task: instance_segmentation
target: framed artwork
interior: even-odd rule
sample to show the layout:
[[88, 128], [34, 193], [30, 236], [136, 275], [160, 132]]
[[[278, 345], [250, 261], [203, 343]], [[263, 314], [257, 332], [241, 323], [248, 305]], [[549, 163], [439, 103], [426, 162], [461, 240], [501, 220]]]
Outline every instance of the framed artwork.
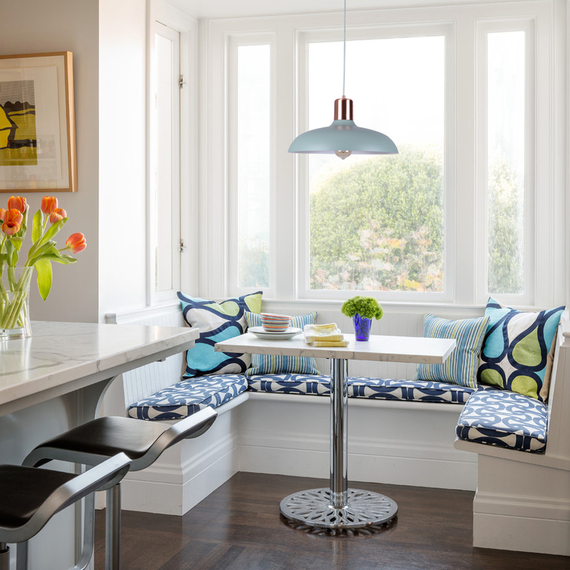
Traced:
[[72, 52], [58, 52], [52, 53], [0, 56], [0, 192], [54, 192], [59, 191], [76, 192], [77, 185]]

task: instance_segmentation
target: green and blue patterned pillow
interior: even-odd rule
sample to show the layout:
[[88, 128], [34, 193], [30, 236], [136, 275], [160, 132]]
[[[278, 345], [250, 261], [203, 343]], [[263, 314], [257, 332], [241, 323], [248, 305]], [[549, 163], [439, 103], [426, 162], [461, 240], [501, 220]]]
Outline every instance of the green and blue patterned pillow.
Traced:
[[446, 361], [442, 364], [419, 364], [414, 380], [422, 380], [443, 382], [456, 384], [476, 389], [477, 379], [477, 369], [479, 361], [479, 356], [489, 321], [489, 317], [476, 318], [453, 321], [437, 317], [427, 313], [424, 317], [424, 338], [444, 338], [456, 340], [456, 347]]
[[523, 394], [542, 401], [547, 401], [551, 368], [548, 364], [549, 356], [564, 307], [563, 306], [535, 313], [531, 312], [521, 312], [501, 305], [494, 298], [489, 298], [485, 313], [490, 319], [481, 356], [481, 362], [478, 372], [478, 379], [480, 383], [494, 386]]
[[[247, 370], [246, 375], [249, 376], [260, 374], [278, 374], [282, 373], [303, 374], [310, 374], [319, 375], [320, 373], [316, 367], [316, 360], [312, 357], [299, 357], [276, 355], [264, 355], [252, 354], [252, 366]], [[314, 324], [317, 316], [316, 312], [295, 317], [291, 317], [290, 327], [303, 329], [305, 324]], [[261, 326], [261, 319], [260, 315], [252, 313], [246, 313], [246, 319], [248, 327]]]
[[213, 374], [233, 374], [245, 372], [251, 362], [250, 355], [242, 354], [215, 352], [214, 346], [218, 342], [238, 336], [246, 332], [247, 327], [245, 315], [249, 312], [260, 313], [261, 309], [262, 291], [227, 300], [220, 303], [204, 299], [191, 297], [178, 292], [178, 297], [181, 303], [184, 319], [189, 326], [199, 329], [200, 335], [193, 348], [187, 351], [186, 358], [186, 368], [183, 378], [190, 378], [198, 376]]

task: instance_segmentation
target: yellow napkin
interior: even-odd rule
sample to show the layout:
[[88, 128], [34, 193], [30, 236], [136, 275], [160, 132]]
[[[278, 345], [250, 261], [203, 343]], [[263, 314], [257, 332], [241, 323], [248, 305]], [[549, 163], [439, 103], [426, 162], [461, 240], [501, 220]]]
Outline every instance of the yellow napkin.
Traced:
[[316, 325], [304, 325], [304, 336], [306, 344], [311, 344], [315, 346], [347, 346], [348, 342], [344, 340], [344, 336], [343, 335], [335, 323]]
[[335, 341], [322, 341], [318, 340], [320, 341], [314, 341], [311, 346], [320, 347], [344, 347], [348, 346], [349, 342], [347, 340]]

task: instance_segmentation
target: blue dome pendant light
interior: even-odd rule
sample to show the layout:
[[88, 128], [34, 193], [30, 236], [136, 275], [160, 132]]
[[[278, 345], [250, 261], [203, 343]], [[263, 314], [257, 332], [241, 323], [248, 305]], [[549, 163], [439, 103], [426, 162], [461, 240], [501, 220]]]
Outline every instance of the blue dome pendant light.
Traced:
[[344, 39], [343, 70], [343, 97], [334, 101], [334, 122], [327, 127], [310, 130], [297, 136], [291, 144], [287, 152], [294, 153], [321, 154], [335, 154], [343, 160], [352, 154], [398, 154], [398, 149], [392, 140], [384, 134], [374, 130], [358, 127], [353, 120], [353, 101], [345, 96], [346, 46], [346, 0], [344, 0]]

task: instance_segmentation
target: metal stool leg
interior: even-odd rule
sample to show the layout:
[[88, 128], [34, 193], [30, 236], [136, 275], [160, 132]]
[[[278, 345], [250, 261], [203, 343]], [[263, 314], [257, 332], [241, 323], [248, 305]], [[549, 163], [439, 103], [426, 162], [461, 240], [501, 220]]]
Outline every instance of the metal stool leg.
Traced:
[[16, 570], [27, 570], [28, 566], [28, 540], [17, 544], [17, 557]]
[[120, 570], [120, 549], [121, 527], [121, 492], [120, 483], [106, 491], [106, 550], [105, 554], [106, 558], [106, 570]]
[[0, 570], [10, 570], [10, 553], [9, 548], [6, 543], [0, 543]]
[[72, 570], [85, 570], [89, 564], [93, 556], [94, 550], [94, 529], [95, 509], [94, 505], [95, 501], [95, 494], [93, 493], [84, 498], [83, 535], [83, 544], [80, 558]]

